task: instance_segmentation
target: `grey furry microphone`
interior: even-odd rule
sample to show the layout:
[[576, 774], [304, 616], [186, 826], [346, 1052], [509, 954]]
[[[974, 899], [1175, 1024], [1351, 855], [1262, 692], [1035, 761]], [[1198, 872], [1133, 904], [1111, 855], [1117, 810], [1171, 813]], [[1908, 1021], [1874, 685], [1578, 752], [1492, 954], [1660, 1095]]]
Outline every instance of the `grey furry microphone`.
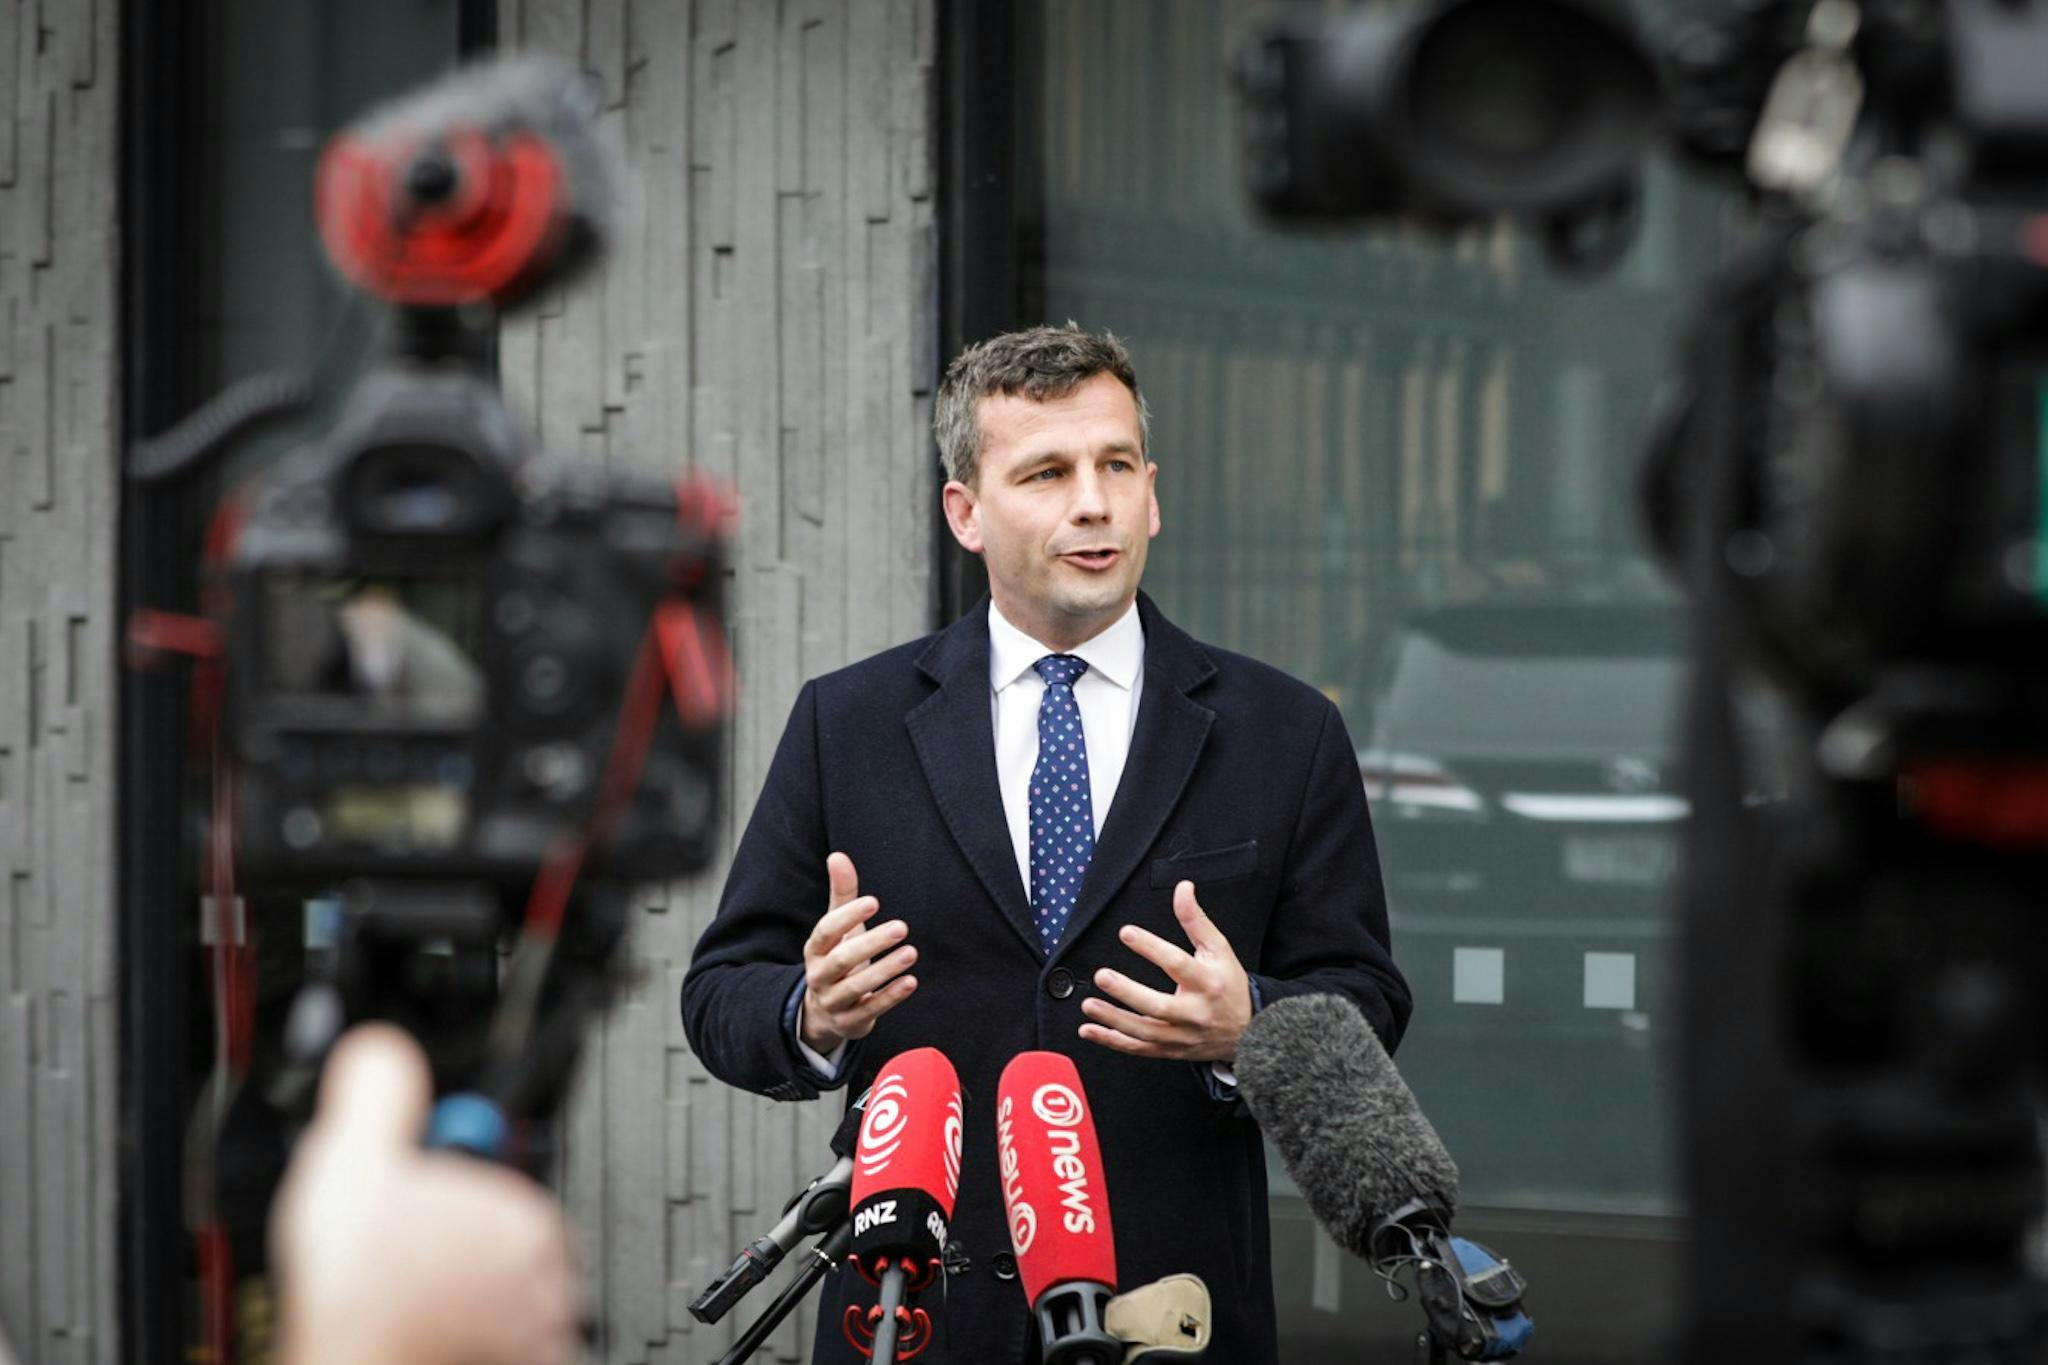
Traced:
[[1455, 1212], [1458, 1195], [1458, 1169], [1375, 1033], [1352, 1001], [1335, 995], [1309, 995], [1283, 999], [1261, 1009], [1243, 1033], [1234, 1066], [1241, 1096], [1275, 1146], [1317, 1221], [1342, 1246], [1362, 1258], [1375, 1259], [1370, 1242], [1376, 1224], [1419, 1198], [1437, 1208], [1445, 1225]]

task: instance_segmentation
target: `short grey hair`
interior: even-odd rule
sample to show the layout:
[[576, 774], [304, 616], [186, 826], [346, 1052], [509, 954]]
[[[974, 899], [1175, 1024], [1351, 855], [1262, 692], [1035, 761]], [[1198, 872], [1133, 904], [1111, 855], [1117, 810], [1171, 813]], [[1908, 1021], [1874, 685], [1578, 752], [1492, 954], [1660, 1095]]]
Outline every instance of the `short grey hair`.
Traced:
[[978, 408], [982, 399], [993, 395], [1022, 396], [1036, 403], [1065, 397], [1098, 374], [1111, 374], [1130, 390], [1136, 407], [1142, 456], [1149, 450], [1149, 409], [1137, 381], [1128, 350], [1113, 333], [1091, 334], [1070, 320], [1065, 326], [1042, 325], [993, 337], [966, 348], [948, 367], [934, 405], [934, 431], [947, 479], [971, 485], [977, 481], [983, 438]]

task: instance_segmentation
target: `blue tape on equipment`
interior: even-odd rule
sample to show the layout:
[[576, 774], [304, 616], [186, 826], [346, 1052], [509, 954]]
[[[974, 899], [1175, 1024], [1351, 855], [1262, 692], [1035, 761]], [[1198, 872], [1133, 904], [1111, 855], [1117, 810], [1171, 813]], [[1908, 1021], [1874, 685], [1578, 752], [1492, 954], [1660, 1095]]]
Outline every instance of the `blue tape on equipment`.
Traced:
[[432, 1147], [461, 1149], [491, 1159], [502, 1160], [506, 1154], [510, 1129], [504, 1115], [497, 1105], [477, 1094], [457, 1093], [445, 1097], [435, 1105], [429, 1124], [427, 1144]]
[[[1471, 1290], [1466, 1302], [1476, 1311], [1485, 1313], [1491, 1324], [1490, 1341], [1480, 1360], [1500, 1360], [1519, 1354], [1533, 1337], [1534, 1325], [1520, 1304], [1520, 1279], [1505, 1262], [1481, 1245], [1452, 1235], [1450, 1243]], [[1504, 1282], [1513, 1283], [1512, 1299], [1500, 1294], [1489, 1295], [1487, 1291]]]

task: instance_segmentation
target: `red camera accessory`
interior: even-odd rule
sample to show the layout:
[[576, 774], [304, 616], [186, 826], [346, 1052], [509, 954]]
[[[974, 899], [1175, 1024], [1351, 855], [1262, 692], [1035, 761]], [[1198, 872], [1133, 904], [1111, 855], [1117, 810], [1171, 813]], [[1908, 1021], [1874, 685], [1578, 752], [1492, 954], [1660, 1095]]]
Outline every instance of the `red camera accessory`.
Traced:
[[472, 68], [374, 114], [336, 135], [322, 155], [315, 184], [316, 218], [326, 251], [342, 275], [364, 291], [404, 308], [442, 308], [508, 304], [585, 258], [603, 235], [617, 171], [596, 127], [596, 107], [579, 72], [555, 60], [532, 58]]
[[401, 306], [435, 307], [506, 301], [546, 271], [559, 252], [567, 228], [562, 170], [545, 142], [530, 133], [515, 133], [495, 139], [469, 128], [427, 147], [380, 144], [344, 134], [331, 144], [321, 159], [316, 185], [316, 211], [324, 244], [338, 269], [359, 288]]

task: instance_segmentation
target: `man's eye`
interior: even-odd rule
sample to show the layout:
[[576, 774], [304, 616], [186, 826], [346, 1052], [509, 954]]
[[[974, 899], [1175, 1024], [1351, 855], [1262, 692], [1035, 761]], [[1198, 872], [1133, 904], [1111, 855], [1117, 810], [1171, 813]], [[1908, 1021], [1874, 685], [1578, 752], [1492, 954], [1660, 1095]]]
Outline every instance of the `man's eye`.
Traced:
[[1059, 476], [1060, 470], [1056, 467], [1048, 467], [1037, 471], [1027, 477], [1031, 481], [1049, 481]]
[[1107, 467], [1116, 472], [1126, 472], [1132, 469], [1133, 465], [1129, 461], [1118, 459], [1107, 462]]

